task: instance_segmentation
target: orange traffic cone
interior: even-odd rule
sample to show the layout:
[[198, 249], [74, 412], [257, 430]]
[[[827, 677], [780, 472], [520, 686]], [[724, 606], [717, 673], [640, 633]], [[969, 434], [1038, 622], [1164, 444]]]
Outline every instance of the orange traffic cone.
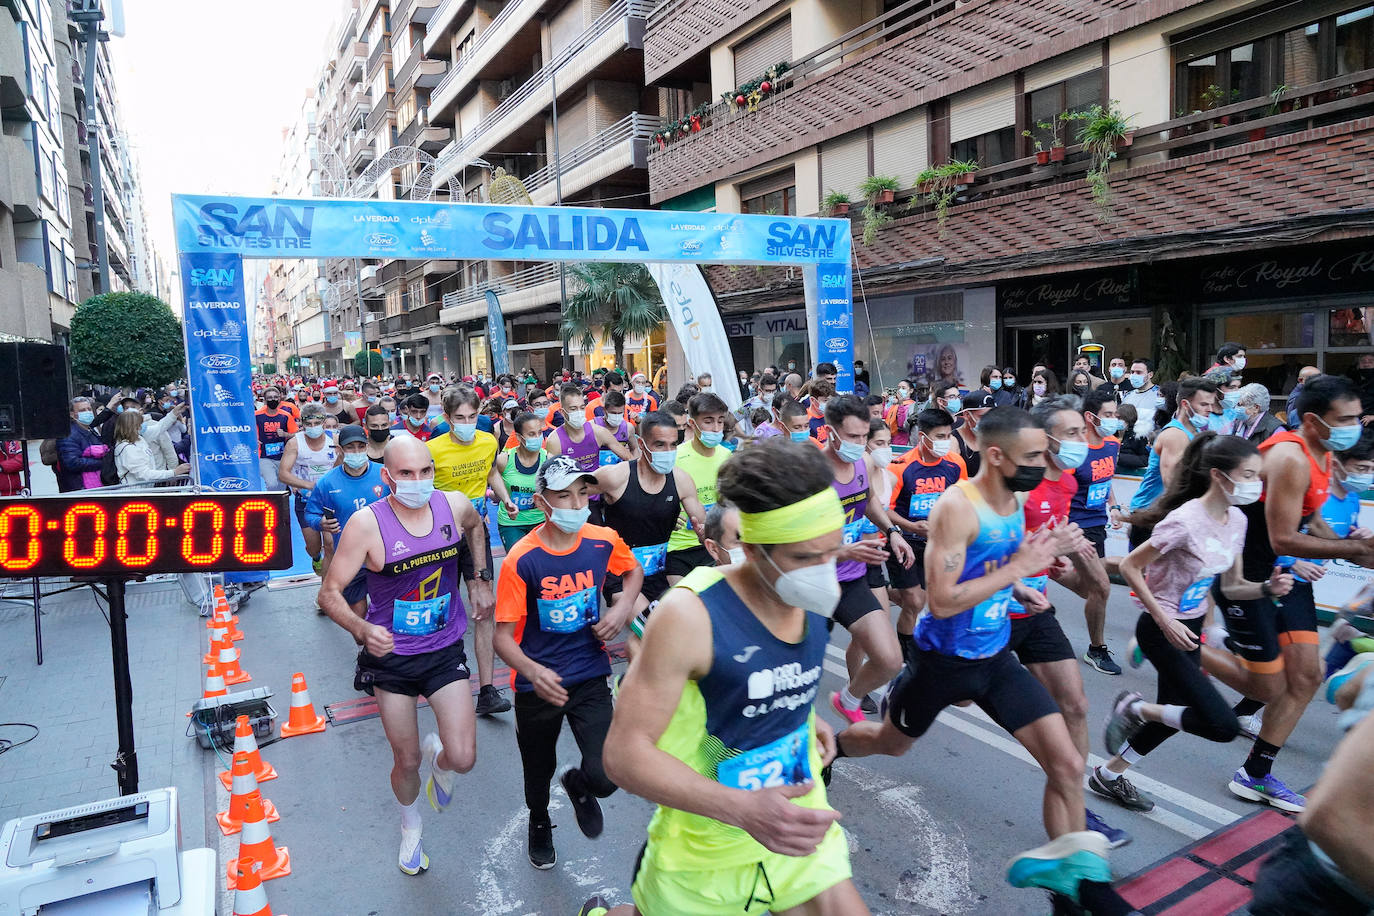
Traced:
[[251, 681], [251, 676], [240, 668], [239, 663], [240, 651], [232, 645], [232, 641], [226, 639], [221, 641], [219, 645], [218, 662], [226, 684], [235, 685]]
[[262, 864], [252, 855], [243, 855], [238, 859], [236, 881], [237, 888], [235, 892], [233, 908], [233, 916], [272, 916], [272, 911], [263, 888], [261, 876]]
[[293, 675], [290, 713], [288, 723], [281, 728], [281, 734], [283, 738], [324, 731], [326, 727], [326, 721], [324, 717], [317, 714], [310, 699], [304, 674], [298, 672]]
[[[235, 756], [241, 751], [247, 753], [250, 766], [253, 772], [256, 782], [260, 784], [278, 777], [277, 771], [262, 759], [248, 716], [240, 715], [236, 720], [235, 741], [233, 751]], [[220, 774], [219, 778], [227, 791], [232, 789], [232, 773], [227, 771]]]
[[219, 659], [219, 642], [229, 642], [228, 629], [228, 624], [218, 621], [212, 620], [212, 625], [210, 631], [210, 645], [209, 650], [203, 658], [203, 663], [208, 664]]
[[227, 863], [227, 886], [230, 891], [237, 888], [237, 873], [240, 860], [247, 858], [262, 864], [257, 874], [258, 879], [264, 881], [289, 875], [291, 871], [288, 847], [274, 847], [263, 808], [260, 792], [256, 789], [248, 794], [239, 848], [239, 856]]
[[230, 639], [234, 641], [241, 641], [245, 636], [238, 628], [238, 617], [231, 612], [225, 594], [223, 586], [217, 584], [214, 591], [215, 603], [215, 611], [206, 627], [211, 627], [217, 622], [222, 622], [228, 625]]
[[[228, 809], [217, 814], [216, 819], [224, 835], [232, 835], [240, 831], [247, 816], [247, 800], [249, 795], [258, 790], [257, 783], [248, 754], [242, 751], [236, 751], [233, 756], [232, 771], [233, 788]], [[270, 800], [261, 798], [263, 809], [268, 822], [277, 822], [281, 818]]]
[[218, 662], [211, 662], [206, 669], [205, 684], [203, 698], [208, 699], [227, 695], [227, 690]]

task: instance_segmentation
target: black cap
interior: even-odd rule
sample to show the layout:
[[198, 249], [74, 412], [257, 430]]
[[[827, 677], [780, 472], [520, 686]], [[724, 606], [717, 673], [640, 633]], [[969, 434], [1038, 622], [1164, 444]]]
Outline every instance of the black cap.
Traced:
[[361, 442], [365, 443], [369, 440], [366, 432], [359, 426], [355, 424], [348, 424], [341, 427], [337, 433], [337, 444], [341, 447], [353, 442]]
[[972, 394], [968, 400], [964, 405], [964, 409], [982, 409], [996, 407], [994, 395], [985, 393], [983, 394]]

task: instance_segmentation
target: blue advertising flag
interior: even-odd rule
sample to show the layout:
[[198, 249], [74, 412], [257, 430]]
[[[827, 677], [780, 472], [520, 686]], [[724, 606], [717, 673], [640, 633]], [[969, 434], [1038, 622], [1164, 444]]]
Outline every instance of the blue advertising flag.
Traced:
[[838, 392], [852, 392], [854, 388], [853, 358], [854, 340], [851, 270], [849, 263], [836, 261], [804, 268], [803, 275], [809, 325], [809, 334], [816, 363], [829, 362], [835, 365], [837, 371], [835, 383]]
[[487, 289], [485, 296], [488, 308], [488, 336], [492, 357], [492, 372], [497, 375], [510, 373], [510, 360], [503, 314], [497, 293]]

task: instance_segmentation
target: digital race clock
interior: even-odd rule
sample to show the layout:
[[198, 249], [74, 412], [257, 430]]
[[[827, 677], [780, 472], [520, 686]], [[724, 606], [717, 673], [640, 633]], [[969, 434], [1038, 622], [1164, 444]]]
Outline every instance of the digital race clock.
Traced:
[[102, 495], [85, 495], [0, 499], [0, 577], [141, 575], [158, 573], [227, 572], [284, 569], [291, 565], [291, 530], [286, 492], [191, 494], [146, 492]]

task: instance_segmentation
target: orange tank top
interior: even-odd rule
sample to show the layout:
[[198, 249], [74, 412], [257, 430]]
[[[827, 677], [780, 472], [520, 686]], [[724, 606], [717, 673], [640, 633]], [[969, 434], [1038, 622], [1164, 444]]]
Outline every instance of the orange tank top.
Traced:
[[1310, 466], [1309, 483], [1302, 502], [1302, 516], [1305, 518], [1320, 510], [1326, 501], [1329, 489], [1331, 457], [1329, 453], [1325, 456], [1325, 465], [1319, 464], [1310, 451], [1306, 442], [1300, 435], [1288, 430], [1281, 430], [1276, 432], [1258, 446], [1262, 454], [1275, 445], [1282, 442], [1292, 442], [1298, 444], [1307, 458]]

